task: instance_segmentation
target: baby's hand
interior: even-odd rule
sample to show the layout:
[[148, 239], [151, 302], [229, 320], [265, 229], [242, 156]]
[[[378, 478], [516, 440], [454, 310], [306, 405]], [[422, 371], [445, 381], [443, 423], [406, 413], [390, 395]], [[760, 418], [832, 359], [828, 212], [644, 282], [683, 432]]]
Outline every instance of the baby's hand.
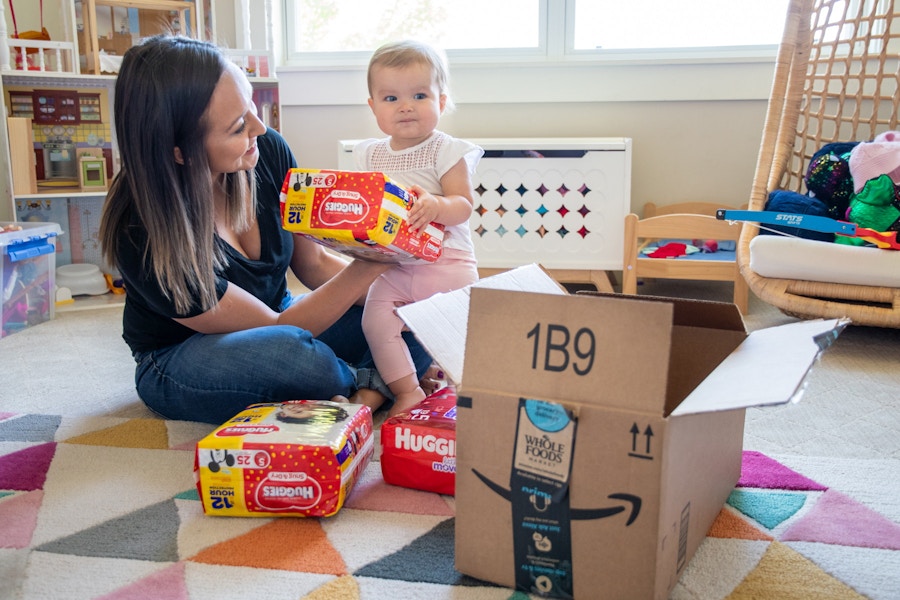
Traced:
[[438, 218], [440, 207], [440, 201], [436, 197], [419, 186], [411, 186], [410, 191], [414, 194], [414, 199], [411, 206], [408, 211], [408, 218], [410, 230], [416, 234], [420, 233], [426, 228], [428, 224], [434, 221]]

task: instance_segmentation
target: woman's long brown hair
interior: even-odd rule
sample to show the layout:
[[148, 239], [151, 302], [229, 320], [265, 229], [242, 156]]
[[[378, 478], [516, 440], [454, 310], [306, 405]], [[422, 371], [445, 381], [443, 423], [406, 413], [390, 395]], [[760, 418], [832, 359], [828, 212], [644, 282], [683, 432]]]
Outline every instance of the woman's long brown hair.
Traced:
[[[229, 63], [218, 47], [210, 43], [177, 36], [160, 35], [148, 39], [126, 51], [115, 86], [114, 103], [115, 129], [122, 162], [108, 192], [100, 225], [100, 238], [104, 256], [108, 263], [119, 267], [122, 243], [136, 243], [132, 235], [123, 235], [135, 221], [147, 231], [147, 244], [139, 250], [144, 260], [152, 260], [152, 274], [173, 302], [179, 315], [195, 309], [207, 310], [216, 304], [215, 269], [224, 265], [226, 258], [216, 242], [212, 179], [204, 143], [207, 134], [206, 111], [216, 85]], [[252, 171], [226, 174], [227, 216], [237, 231], [244, 230], [255, 213], [255, 181]], [[182, 161], [175, 161], [175, 147], [180, 149]]]

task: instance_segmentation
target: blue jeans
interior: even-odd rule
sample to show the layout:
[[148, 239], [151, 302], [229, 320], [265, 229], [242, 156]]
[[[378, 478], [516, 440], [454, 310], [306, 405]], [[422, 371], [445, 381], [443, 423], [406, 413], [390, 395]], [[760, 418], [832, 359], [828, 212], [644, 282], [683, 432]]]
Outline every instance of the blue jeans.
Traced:
[[[179, 344], [149, 352], [135, 353], [136, 367], [135, 379], [138, 395], [151, 410], [165, 418], [221, 424], [254, 403], [300, 399], [329, 399], [336, 395], [350, 396], [359, 388], [377, 389], [392, 399], [390, 392], [376, 371], [361, 326], [362, 308], [354, 306], [331, 327], [315, 339], [308, 331], [292, 326], [270, 326], [224, 334], [196, 334]], [[423, 376], [433, 360], [408, 331], [404, 336], [414, 359], [418, 375]]]

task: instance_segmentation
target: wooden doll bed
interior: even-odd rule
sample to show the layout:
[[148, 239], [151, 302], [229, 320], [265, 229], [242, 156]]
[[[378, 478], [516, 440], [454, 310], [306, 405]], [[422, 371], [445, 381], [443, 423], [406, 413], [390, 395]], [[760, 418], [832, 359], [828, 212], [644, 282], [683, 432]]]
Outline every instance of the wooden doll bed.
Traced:
[[733, 300], [743, 314], [747, 315], [749, 294], [747, 284], [739, 272], [734, 252], [717, 252], [710, 254], [697, 254], [670, 259], [666, 258], [649, 258], [641, 255], [641, 251], [650, 243], [671, 240], [696, 240], [737, 241], [740, 234], [740, 227], [716, 219], [714, 215], [721, 205], [709, 203], [692, 202], [659, 207], [651, 203], [645, 204], [643, 220], [633, 213], [625, 217], [625, 236], [622, 290], [623, 294], [636, 294], [638, 278], [645, 278], [730, 281], [734, 284]]
[[[900, 69], [897, 58], [900, 53], [900, 3], [891, 1], [790, 0], [784, 32], [780, 46], [749, 205], [750, 210], [763, 210], [770, 192], [779, 189], [805, 193], [805, 172], [814, 153], [830, 142], [868, 141], [883, 131], [897, 130], [900, 95]], [[758, 226], [746, 222], [737, 247], [738, 265], [751, 290], [761, 299], [788, 314], [804, 318], [849, 317], [854, 324], [900, 328], [900, 288], [762, 276], [753, 269], [751, 244], [758, 236]]]

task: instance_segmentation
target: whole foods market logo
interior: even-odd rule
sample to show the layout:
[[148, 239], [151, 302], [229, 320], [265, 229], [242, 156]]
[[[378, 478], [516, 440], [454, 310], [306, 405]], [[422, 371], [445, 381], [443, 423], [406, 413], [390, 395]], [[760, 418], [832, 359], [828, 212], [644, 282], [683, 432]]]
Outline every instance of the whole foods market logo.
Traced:
[[338, 226], [344, 224], [353, 224], [362, 222], [366, 218], [368, 211], [368, 204], [358, 193], [353, 191], [335, 190], [320, 203], [318, 217], [323, 224], [331, 226]]
[[549, 436], [545, 435], [541, 436], [526, 435], [525, 438], [526, 443], [525, 454], [528, 457], [539, 462], [559, 464], [562, 463], [568, 450], [566, 444], [555, 441]]

